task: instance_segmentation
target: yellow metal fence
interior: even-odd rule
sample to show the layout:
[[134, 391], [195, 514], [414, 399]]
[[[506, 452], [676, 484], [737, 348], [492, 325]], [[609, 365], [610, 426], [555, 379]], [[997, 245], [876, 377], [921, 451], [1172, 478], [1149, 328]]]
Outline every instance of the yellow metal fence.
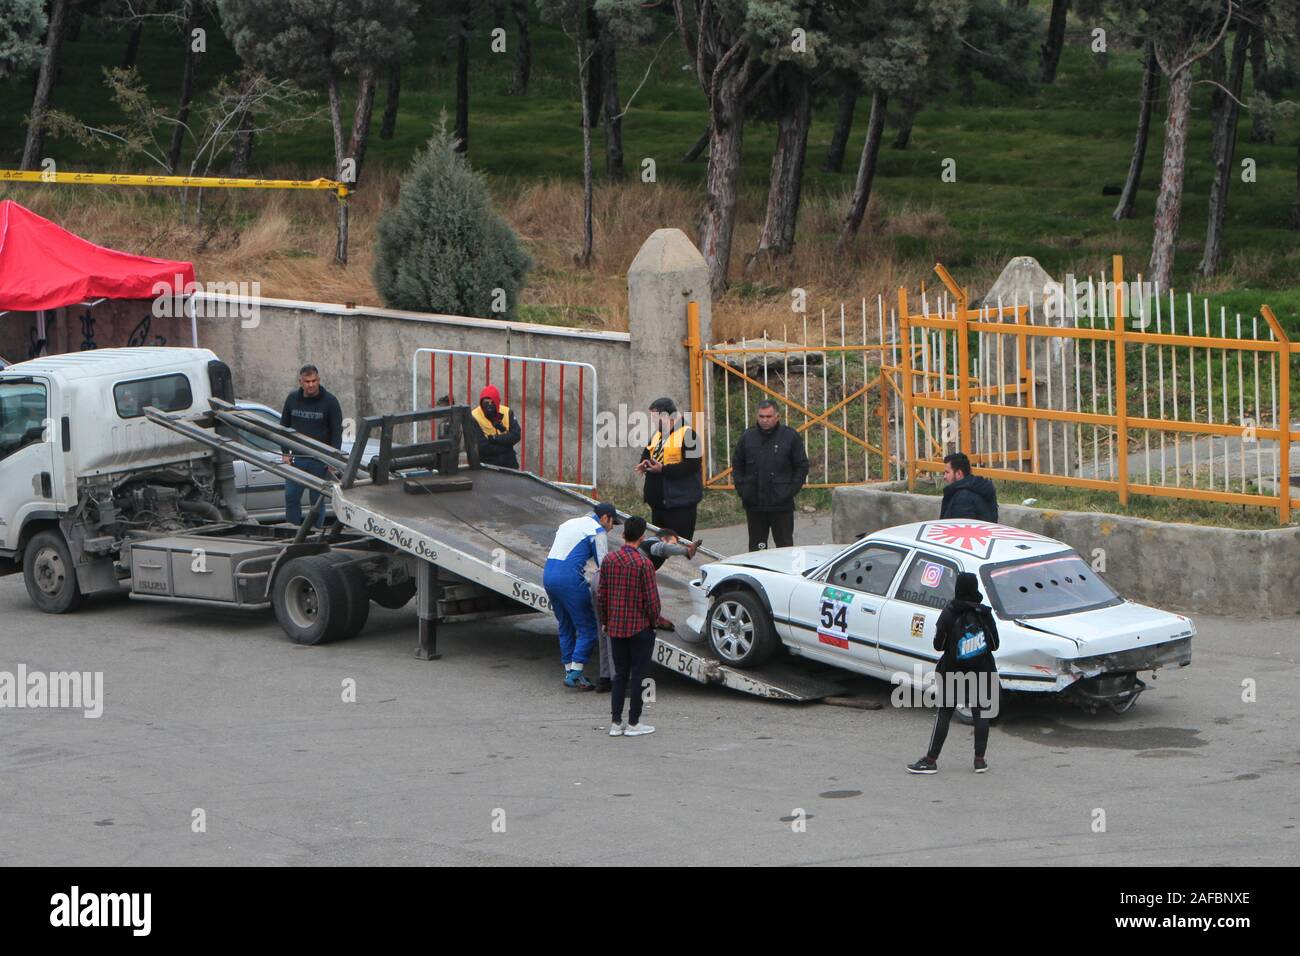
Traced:
[[920, 310], [900, 288], [896, 309], [861, 302], [860, 314], [802, 321], [800, 341], [764, 339], [704, 345], [693, 303], [688, 314], [693, 410], [702, 422], [707, 487], [730, 488], [730, 451], [760, 399], [774, 400], [786, 421], [804, 435], [812, 463], [809, 488], [904, 478], [913, 489], [919, 473], [942, 471], [945, 454], [964, 450], [981, 473], [994, 478], [1111, 491], [1124, 506], [1133, 494], [1274, 508], [1285, 525], [1298, 504], [1290, 485], [1292, 450], [1300, 435], [1293, 423], [1292, 366], [1300, 351], [1267, 304], [1254, 316], [1212, 314], [1210, 302], [1125, 281], [1121, 258], [1113, 258], [1111, 277], [1090, 277], [1056, 301], [983, 302], [974, 307], [942, 264], [935, 267], [943, 287], [920, 296]]

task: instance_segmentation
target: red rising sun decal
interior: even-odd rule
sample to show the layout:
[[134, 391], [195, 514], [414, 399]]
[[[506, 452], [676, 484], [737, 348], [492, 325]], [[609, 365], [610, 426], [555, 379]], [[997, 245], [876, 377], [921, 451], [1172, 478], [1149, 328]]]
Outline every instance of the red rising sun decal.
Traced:
[[991, 551], [993, 542], [998, 540], [1041, 541], [1042, 537], [1032, 532], [1000, 525], [968, 523], [956, 521], [930, 523], [922, 532], [920, 540], [953, 548], [987, 557]]

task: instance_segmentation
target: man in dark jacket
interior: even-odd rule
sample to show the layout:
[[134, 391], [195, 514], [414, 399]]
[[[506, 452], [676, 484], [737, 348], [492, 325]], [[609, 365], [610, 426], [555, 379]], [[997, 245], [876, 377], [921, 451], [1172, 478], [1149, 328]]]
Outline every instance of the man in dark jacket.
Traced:
[[702, 464], [700, 443], [695, 433], [679, 414], [674, 401], [667, 397], [657, 399], [650, 405], [650, 416], [655, 432], [635, 469], [635, 473], [644, 476], [643, 500], [651, 508], [653, 524], [658, 527], [671, 527], [687, 539], [693, 538], [697, 515], [697, 507], [703, 496]]
[[801, 435], [795, 430], [780, 423], [775, 401], [765, 400], [757, 405], [757, 424], [746, 429], [733, 452], [732, 463], [734, 485], [746, 512], [750, 551], [766, 548], [769, 531], [776, 547], [793, 547], [794, 507], [795, 497], [804, 485], [809, 469], [809, 462]]
[[944, 461], [945, 465], [944, 478], [946, 485], [943, 494], [940, 519], [968, 518], [994, 522], [998, 522], [998, 508], [996, 490], [993, 482], [986, 478], [974, 475], [967, 455], [959, 452], [945, 456]]
[[[281, 424], [335, 448], [340, 448], [342, 441], [342, 419], [340, 405], [336, 398], [321, 385], [318, 369], [311, 363], [300, 368], [298, 388], [287, 396], [282, 411]], [[306, 487], [296, 482], [285, 480], [285, 520], [293, 524], [302, 524], [302, 496]], [[329, 476], [326, 463], [308, 456], [291, 454], [289, 449], [283, 448], [283, 461], [320, 478]], [[312, 490], [309, 500], [314, 507], [320, 497], [320, 493]], [[317, 526], [324, 524], [324, 508], [317, 515]]]
[[521, 441], [520, 425], [508, 406], [502, 405], [499, 391], [496, 386], [488, 384], [481, 392], [478, 406], [470, 413], [480, 430], [478, 449], [481, 462], [518, 471], [519, 465], [514, 446]]
[[976, 575], [964, 571], [957, 576], [954, 596], [937, 619], [933, 648], [942, 654], [935, 667], [936, 687], [938, 694], [935, 722], [926, 755], [906, 768], [914, 774], [932, 774], [937, 772], [937, 759], [945, 741], [953, 713], [959, 704], [969, 705], [974, 723], [974, 772], [982, 773], [988, 770], [985, 758], [989, 731], [988, 710], [996, 708], [999, 685], [993, 653], [1000, 647], [996, 624], [990, 608], [983, 604]]

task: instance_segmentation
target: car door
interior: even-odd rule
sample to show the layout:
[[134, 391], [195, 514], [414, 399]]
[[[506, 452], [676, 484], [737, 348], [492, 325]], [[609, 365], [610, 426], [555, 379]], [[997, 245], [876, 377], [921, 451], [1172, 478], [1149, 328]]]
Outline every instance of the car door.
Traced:
[[245, 509], [254, 517], [278, 517], [284, 514], [284, 481], [280, 476], [264, 467], [265, 462], [277, 462], [282, 458], [278, 444], [244, 429], [236, 429], [238, 441], [262, 451], [262, 462], [236, 460], [235, 465], [237, 486], [242, 490]]
[[794, 638], [806, 646], [811, 655], [861, 668], [879, 669], [880, 658], [877, 646], [880, 612], [897, 572], [906, 559], [908, 549], [895, 545], [868, 541], [835, 559], [826, 570], [796, 586], [791, 596], [790, 616]]
[[889, 673], [901, 672], [914, 679], [932, 671], [940, 655], [932, 649], [936, 622], [942, 610], [954, 596], [956, 576], [961, 568], [952, 560], [926, 551], [919, 550], [914, 553], [900, 579], [896, 590], [880, 612], [879, 647], [882, 667]]

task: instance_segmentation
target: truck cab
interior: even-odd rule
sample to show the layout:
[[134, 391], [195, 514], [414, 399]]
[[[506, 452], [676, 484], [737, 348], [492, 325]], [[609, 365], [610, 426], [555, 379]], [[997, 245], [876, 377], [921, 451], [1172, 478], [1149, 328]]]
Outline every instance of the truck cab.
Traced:
[[208, 410], [210, 397], [234, 399], [230, 371], [211, 350], [187, 348], [118, 348], [45, 356], [0, 369], [0, 574], [23, 572], [34, 601], [46, 611], [68, 610], [82, 595], [118, 589], [124, 573], [117, 561], [122, 543], [130, 534], [175, 531], [222, 516], [217, 504], [234, 495], [211, 450], [151, 422], [143, 415], [146, 407], [192, 415]]

